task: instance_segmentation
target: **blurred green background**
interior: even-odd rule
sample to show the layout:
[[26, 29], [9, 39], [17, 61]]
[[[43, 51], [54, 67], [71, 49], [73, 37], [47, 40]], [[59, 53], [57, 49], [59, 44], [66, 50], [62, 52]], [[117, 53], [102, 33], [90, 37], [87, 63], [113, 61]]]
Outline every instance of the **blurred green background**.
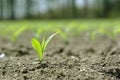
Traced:
[[119, 18], [120, 16], [120, 0], [0, 0], [0, 18], [1, 20], [6, 19], [65, 19], [82, 18]]

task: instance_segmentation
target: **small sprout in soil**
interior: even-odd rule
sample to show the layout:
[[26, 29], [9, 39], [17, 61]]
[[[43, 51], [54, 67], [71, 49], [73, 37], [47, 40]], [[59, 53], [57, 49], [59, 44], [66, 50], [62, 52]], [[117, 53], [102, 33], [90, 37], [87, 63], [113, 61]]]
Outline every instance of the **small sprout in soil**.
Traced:
[[94, 41], [95, 39], [96, 32], [94, 31], [90, 32], [90, 33], [89, 37], [91, 41]]
[[15, 42], [17, 37], [27, 28], [25, 27], [21, 27], [21, 28], [14, 32], [12, 36], [10, 38], [12, 42]]
[[35, 37], [38, 38], [39, 38], [41, 33], [42, 33], [43, 30], [40, 28], [41, 29], [37, 29], [37, 31], [35, 33]]
[[53, 34], [47, 39], [46, 41], [44, 36], [41, 43], [35, 38], [32, 38], [31, 42], [33, 49], [37, 52], [39, 60], [41, 61], [42, 59], [43, 53], [46, 47], [49, 42], [58, 32], [57, 32]]
[[98, 33], [99, 33], [103, 35], [105, 35], [105, 30], [103, 28], [99, 28], [101, 29], [98, 29]]

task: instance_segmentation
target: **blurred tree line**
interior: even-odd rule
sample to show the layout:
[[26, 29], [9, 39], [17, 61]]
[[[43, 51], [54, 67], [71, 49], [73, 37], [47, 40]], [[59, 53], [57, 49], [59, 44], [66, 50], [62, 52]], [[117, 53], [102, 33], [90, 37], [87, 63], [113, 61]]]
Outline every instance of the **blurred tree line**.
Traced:
[[116, 17], [120, 17], [120, 0], [0, 0], [0, 19], [21, 19], [28, 18], [26, 19], [41, 18], [53, 19], [64, 18], [101, 18]]

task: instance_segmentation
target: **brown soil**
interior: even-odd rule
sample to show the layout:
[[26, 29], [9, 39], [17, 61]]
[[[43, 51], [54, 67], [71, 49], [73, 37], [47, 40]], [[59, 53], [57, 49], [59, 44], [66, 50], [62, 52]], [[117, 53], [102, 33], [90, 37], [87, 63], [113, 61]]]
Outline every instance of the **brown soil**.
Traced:
[[20, 35], [20, 36], [14, 44], [13, 44], [7, 40], [8, 39], [2, 37], [0, 40], [0, 53], [5, 53], [5, 57], [0, 59], [0, 80], [120, 80], [120, 41], [119, 37], [116, 37], [114, 41], [109, 38], [104, 36], [96, 36], [96, 37], [95, 41], [91, 42], [88, 37], [87, 35], [81, 36], [73, 37], [68, 40], [68, 44], [66, 44], [61, 40], [59, 36], [54, 37], [48, 45], [47, 49], [46, 49], [44, 54], [43, 59], [41, 62], [38, 60], [36, 52], [32, 49], [30, 42], [31, 37], [33, 37], [27, 34], [25, 35]]

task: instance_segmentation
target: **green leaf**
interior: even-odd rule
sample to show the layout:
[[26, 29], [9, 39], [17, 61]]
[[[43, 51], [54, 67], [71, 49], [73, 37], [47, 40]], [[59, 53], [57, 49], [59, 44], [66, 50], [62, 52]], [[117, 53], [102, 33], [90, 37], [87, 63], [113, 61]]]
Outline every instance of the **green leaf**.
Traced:
[[90, 33], [90, 40], [93, 41], [95, 40], [95, 32], [94, 31]]
[[36, 33], [35, 32], [35, 37], [38, 38], [39, 38], [40, 35], [42, 31], [42, 29], [38, 29]]
[[33, 49], [38, 50], [42, 48], [39, 46], [41, 46], [38, 40], [34, 38], [33, 37], [31, 41]]
[[16, 31], [14, 33], [10, 38], [12, 42], [16, 42], [15, 41], [19, 34], [20, 36], [21, 32], [25, 30], [26, 28], [27, 27], [22, 27], [20, 28]]
[[45, 48], [45, 37], [43, 37], [41, 45], [42, 49], [42, 52], [44, 52]]
[[44, 45], [45, 48], [49, 42], [58, 32], [55, 33], [48, 38], [45, 43], [45, 47]]
[[38, 57], [41, 61], [42, 60], [43, 50], [43, 49], [40, 44], [38, 40], [34, 38], [33, 37], [31, 41], [33, 49], [35, 49], [38, 55]]
[[61, 31], [60, 34], [62, 38], [66, 41], [67, 41], [67, 37], [65, 33]]
[[21, 28], [17, 30], [14, 34], [15, 37], [17, 37], [20, 33], [26, 29], [26, 27], [21, 27]]

